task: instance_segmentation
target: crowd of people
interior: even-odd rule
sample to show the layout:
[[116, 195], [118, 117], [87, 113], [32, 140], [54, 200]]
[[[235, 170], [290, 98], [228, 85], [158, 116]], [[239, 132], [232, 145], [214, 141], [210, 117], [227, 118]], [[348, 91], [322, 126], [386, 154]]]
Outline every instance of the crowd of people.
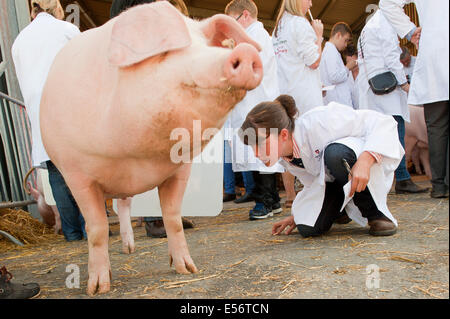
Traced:
[[[255, 205], [249, 212], [250, 220], [264, 219], [282, 212], [276, 174], [281, 172], [286, 194], [285, 207], [290, 208], [292, 215], [274, 224], [272, 234], [290, 233], [296, 228], [303, 237], [320, 235], [329, 230], [333, 223], [347, 223], [353, 220], [363, 226], [370, 225], [369, 234], [376, 236], [388, 236], [396, 233], [398, 224], [387, 205], [387, 197], [395, 175], [395, 192], [400, 193], [422, 193], [428, 190], [413, 183], [406, 166], [404, 152], [405, 121], [409, 121], [408, 104], [423, 105], [428, 134], [432, 179], [431, 198], [448, 198], [448, 122], [449, 118], [448, 73], [448, 29], [439, 27], [448, 25], [448, 2], [380, 0], [380, 9], [370, 19], [355, 42], [355, 36], [347, 23], [339, 22], [332, 27], [329, 40], [324, 44], [322, 21], [307, 18], [313, 0], [283, 0], [272, 35], [268, 33], [258, 18], [258, 9], [253, 0], [233, 0], [225, 7], [225, 14], [236, 20], [261, 47], [260, 57], [264, 68], [264, 76], [260, 85], [245, 96], [230, 113], [225, 125], [232, 133], [224, 136], [224, 202], [235, 200], [236, 204], [253, 201]], [[40, 136], [39, 119], [39, 105], [43, 87], [53, 59], [62, 47], [80, 32], [73, 24], [63, 21], [64, 13], [58, 0], [31, 0], [32, 23], [19, 34], [12, 48], [13, 60], [31, 124], [33, 136], [33, 166], [47, 171], [54, 199], [53, 211], [60, 217], [62, 232], [68, 241], [86, 238], [84, 219], [62, 176], [47, 155]], [[24, 299], [36, 294], [36, 285], [11, 287], [9, 272], [3, 267], [0, 271], [0, 288]], [[155, 1], [153, 0], [114, 0], [111, 9], [111, 19], [132, 6]], [[164, 225], [161, 218], [145, 218], [147, 235], [153, 237], [165, 236]], [[415, 2], [420, 18], [421, 27], [415, 26], [401, 8], [408, 2]], [[413, 57], [405, 47], [400, 47], [398, 37], [409, 39], [418, 49], [418, 57]], [[241, 173], [246, 193], [238, 198], [235, 191], [235, 173]], [[190, 14], [182, 0], [169, 1], [184, 15]], [[296, 195], [294, 179], [303, 183], [303, 190]], [[184, 221], [184, 227], [193, 227], [192, 223]], [[46, 182], [39, 171], [40, 183]], [[39, 62], [34, 58], [39, 51]]]

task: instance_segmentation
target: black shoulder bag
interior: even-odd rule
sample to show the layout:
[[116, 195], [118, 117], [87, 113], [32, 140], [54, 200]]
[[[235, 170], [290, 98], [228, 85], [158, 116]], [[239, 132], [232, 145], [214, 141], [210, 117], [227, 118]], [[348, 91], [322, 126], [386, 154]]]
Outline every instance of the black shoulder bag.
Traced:
[[[388, 71], [377, 75], [369, 79], [368, 80], [369, 85], [374, 94], [379, 95], [384, 95], [394, 91], [398, 84], [397, 80], [395, 76], [391, 71]], [[361, 54], [363, 61], [366, 73], [366, 77], [368, 77], [367, 69], [366, 64], [364, 59], [363, 46], [361, 40], [361, 35], [359, 40], [360, 42]]]

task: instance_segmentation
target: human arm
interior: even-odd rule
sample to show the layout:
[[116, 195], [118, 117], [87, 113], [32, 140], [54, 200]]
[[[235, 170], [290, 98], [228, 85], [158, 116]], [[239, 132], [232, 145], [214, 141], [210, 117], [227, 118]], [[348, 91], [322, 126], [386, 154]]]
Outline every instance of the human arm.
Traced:
[[411, 22], [409, 18], [404, 11], [403, 8], [406, 4], [413, 3], [413, 0], [380, 0], [379, 8], [385, 16], [389, 23], [393, 26], [400, 38], [404, 38], [410, 31], [416, 28], [415, 24]]
[[297, 50], [300, 55], [307, 66], [312, 69], [317, 69], [320, 63], [322, 51], [323, 31], [323, 24], [318, 20], [313, 20], [313, 23], [310, 25], [308, 21], [304, 18], [299, 18], [295, 29], [297, 40]]

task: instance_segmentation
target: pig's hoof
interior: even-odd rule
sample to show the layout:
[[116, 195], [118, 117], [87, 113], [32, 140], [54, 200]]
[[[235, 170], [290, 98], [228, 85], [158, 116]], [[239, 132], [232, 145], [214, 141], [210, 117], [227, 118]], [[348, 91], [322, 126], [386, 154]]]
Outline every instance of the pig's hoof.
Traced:
[[104, 273], [96, 274], [89, 275], [88, 285], [87, 289], [87, 293], [89, 296], [93, 296], [97, 294], [104, 294], [110, 291], [110, 287], [111, 273], [110, 271]]
[[190, 256], [184, 257], [185, 258], [176, 259], [174, 260], [171, 255], [170, 258], [170, 266], [172, 266], [172, 262], [174, 264], [176, 272], [180, 274], [185, 274], [194, 273], [198, 272], [198, 270], [191, 258]]
[[125, 241], [122, 246], [122, 252], [125, 254], [130, 254], [135, 252], [135, 244], [130, 242], [125, 243]]

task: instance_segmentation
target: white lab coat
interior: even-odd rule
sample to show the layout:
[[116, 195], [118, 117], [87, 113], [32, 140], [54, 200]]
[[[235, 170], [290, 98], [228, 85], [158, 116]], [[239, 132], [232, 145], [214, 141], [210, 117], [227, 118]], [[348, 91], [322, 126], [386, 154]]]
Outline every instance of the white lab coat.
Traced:
[[334, 44], [328, 41], [323, 49], [321, 61], [319, 66], [322, 84], [326, 86], [336, 85], [333, 90], [329, 90], [324, 98], [323, 97], [324, 105], [334, 101], [342, 104], [352, 106], [351, 92], [347, 82], [350, 75], [350, 70], [346, 68], [343, 62], [341, 55]]
[[359, 73], [357, 79], [359, 94], [359, 109], [371, 109], [387, 115], [398, 115], [408, 122], [410, 121], [409, 109], [407, 103], [407, 94], [398, 85], [395, 90], [388, 94], [382, 95], [375, 95], [368, 84], [368, 80], [374, 76], [389, 71], [393, 72], [399, 85], [407, 82], [403, 65], [400, 61], [401, 50], [396, 32], [386, 19], [379, 9], [368, 22], [363, 29], [358, 41], [359, 67]]
[[410, 61], [410, 63], [408, 67], [404, 67], [405, 74], [409, 77], [410, 82], [411, 81], [413, 74], [415, 63], [416, 62], [416, 58], [415, 56], [411, 56]]
[[[325, 193], [326, 182], [334, 180], [326, 172], [323, 155], [326, 146], [332, 143], [341, 143], [351, 148], [358, 157], [363, 151], [372, 151], [382, 155], [381, 163], [375, 163], [372, 167], [370, 173], [370, 179], [367, 186], [377, 207], [383, 214], [397, 225], [397, 222], [390, 212], [387, 206], [387, 196], [392, 185], [395, 170], [399, 164], [404, 154], [404, 150], [399, 141], [397, 131], [397, 124], [393, 117], [369, 110], [355, 110], [348, 106], [332, 102], [327, 106], [318, 107], [300, 116], [295, 123], [295, 128], [293, 136], [300, 150], [300, 154], [305, 168], [296, 167], [282, 160], [282, 165], [292, 174], [298, 177], [305, 189], [298, 193], [293, 203], [292, 212], [296, 224], [303, 224], [313, 227], [322, 209]], [[351, 219], [363, 226], [367, 226], [367, 219], [362, 217], [361, 213], [351, 199], [343, 204], [341, 211], [345, 208], [347, 213]]]
[[33, 166], [38, 166], [49, 159], [42, 142], [40, 129], [39, 116], [40, 102], [43, 89], [49, 71], [55, 57], [67, 42], [80, 33], [79, 29], [74, 25], [68, 22], [59, 20], [46, 13], [39, 13], [33, 21], [19, 33], [12, 46], [12, 55], [17, 77], [31, 125], [32, 135], [32, 158]]
[[268, 33], [261, 22], [256, 21], [246, 29], [246, 33], [261, 46], [262, 50], [259, 55], [262, 61], [264, 70], [264, 76], [260, 85], [256, 88], [248, 92], [243, 100], [235, 106], [230, 115], [229, 122], [230, 127], [235, 130], [232, 139], [232, 166], [234, 172], [247, 171], [257, 171], [271, 173], [280, 172], [284, 172], [284, 168], [279, 164], [269, 167], [265, 166], [259, 159], [255, 157], [253, 150], [250, 146], [244, 145], [237, 132], [244, 122], [247, 115], [255, 106], [262, 102], [272, 101], [279, 96], [279, 92], [277, 76], [277, 65], [271, 39]]
[[413, 75], [408, 98], [408, 104], [417, 105], [449, 100], [449, 0], [381, 0], [379, 5], [380, 9], [394, 28], [399, 36], [403, 38], [413, 29], [414, 25], [404, 11], [403, 6], [408, 3], [415, 3], [422, 29], [419, 45], [419, 49]]
[[277, 34], [274, 33], [272, 38], [278, 65], [278, 77], [281, 94], [287, 94], [293, 97], [301, 114], [317, 106], [323, 105], [322, 90], [322, 86], [319, 67], [314, 70], [308, 67], [314, 63], [319, 57], [318, 47], [315, 43], [317, 37], [312, 27], [306, 18], [292, 15], [286, 11], [280, 21]]
[[351, 93], [351, 98], [352, 102], [351, 106], [356, 110], [359, 109], [359, 89], [356, 84], [356, 80], [355, 80], [351, 71], [350, 71], [347, 82], [346, 83]]

